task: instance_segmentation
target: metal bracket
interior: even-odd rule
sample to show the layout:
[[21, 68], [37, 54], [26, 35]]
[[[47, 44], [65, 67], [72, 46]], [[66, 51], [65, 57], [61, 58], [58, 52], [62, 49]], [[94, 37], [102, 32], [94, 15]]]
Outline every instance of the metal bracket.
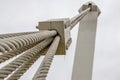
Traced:
[[70, 24], [70, 19], [68, 18], [63, 18], [59, 19], [51, 19], [46, 21], [40, 22], [39, 23], [37, 27], [39, 30], [56, 30], [57, 31], [59, 36], [60, 36], [61, 40], [60, 38], [60, 43], [57, 50], [56, 54], [59, 55], [64, 55], [66, 53], [66, 49], [68, 48], [71, 43], [72, 40], [71, 39], [69, 26]]

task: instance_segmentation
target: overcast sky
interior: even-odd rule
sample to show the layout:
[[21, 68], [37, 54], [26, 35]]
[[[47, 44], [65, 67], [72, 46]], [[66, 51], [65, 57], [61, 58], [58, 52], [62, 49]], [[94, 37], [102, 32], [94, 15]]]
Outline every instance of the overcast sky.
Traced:
[[[82, 4], [88, 1], [89, 0], [0, 0], [0, 33], [20, 32], [28, 31], [32, 31], [36, 30], [35, 27], [39, 21], [56, 18], [63, 18], [68, 17], [70, 18], [78, 14], [78, 10]], [[98, 19], [98, 22], [96, 40], [94, 61], [93, 76], [93, 80], [120, 80], [120, 21], [120, 1], [118, 0], [91, 0], [94, 2], [98, 5], [101, 11], [101, 13]], [[46, 80], [71, 80], [72, 67], [75, 50], [77, 35], [78, 24], [71, 32], [72, 37], [73, 41], [67, 52], [67, 54], [63, 56], [55, 56], [53, 63], [48, 76]], [[40, 59], [19, 79], [22, 80], [31, 80], [31, 77], [35, 74], [33, 74], [37, 69], [41, 61], [41, 59]]]

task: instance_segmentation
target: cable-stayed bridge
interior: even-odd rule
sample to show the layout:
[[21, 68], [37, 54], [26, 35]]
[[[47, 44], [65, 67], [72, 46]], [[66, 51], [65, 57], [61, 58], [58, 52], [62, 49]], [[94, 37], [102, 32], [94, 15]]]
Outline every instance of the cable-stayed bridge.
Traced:
[[93, 60], [95, 43], [95, 39], [97, 24], [97, 19], [100, 13], [100, 11], [96, 4], [94, 4], [93, 2], [90, 2], [83, 4], [81, 8], [77, 11], [79, 11], [79, 14], [78, 14], [72, 18], [51, 19], [49, 20], [43, 21], [38, 23], [38, 27], [37, 25], [36, 28], [39, 29], [39, 31], [27, 32], [17, 33], [5, 34], [1, 34], [0, 37], [0, 53], [1, 51], [0, 58], [0, 63], [3, 63], [8, 60], [18, 55], [21, 55], [0, 69], [0, 80], [18, 80], [33, 64], [40, 56], [45, 55], [45, 56], [40, 65], [32, 80], [46, 80], [47, 75], [55, 55], [64, 55], [66, 54], [66, 50], [69, 50], [69, 47], [72, 41], [72, 38], [70, 33], [71, 31], [78, 22], [79, 24], [79, 28], [77, 42], [73, 67], [72, 77], [71, 80], [92, 80], [92, 72]]

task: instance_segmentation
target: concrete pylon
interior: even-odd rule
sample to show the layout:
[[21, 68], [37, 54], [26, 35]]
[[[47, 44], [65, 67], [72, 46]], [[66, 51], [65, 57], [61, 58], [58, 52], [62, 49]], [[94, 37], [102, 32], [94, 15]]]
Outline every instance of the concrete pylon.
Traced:
[[95, 41], [96, 32], [97, 22], [98, 15], [100, 14], [100, 11], [98, 7], [92, 2], [89, 2], [85, 4], [79, 9], [79, 12], [81, 12], [89, 7], [90, 7], [90, 11], [80, 22], [78, 33], [78, 35], [76, 49], [73, 68], [72, 79], [70, 80], [92, 80], [92, 75], [93, 59], [94, 55]]

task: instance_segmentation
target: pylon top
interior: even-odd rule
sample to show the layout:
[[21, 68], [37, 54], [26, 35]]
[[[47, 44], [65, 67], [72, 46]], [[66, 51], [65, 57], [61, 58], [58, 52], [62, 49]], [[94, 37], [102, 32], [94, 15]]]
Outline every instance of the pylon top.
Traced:
[[79, 11], [78, 9], [79, 13], [88, 8], [90, 8], [90, 11], [92, 11], [96, 12], [94, 11], [98, 12], [98, 16], [99, 16], [101, 12], [97, 5], [93, 2], [91, 1], [88, 2], [82, 5], [82, 7], [80, 7]]

